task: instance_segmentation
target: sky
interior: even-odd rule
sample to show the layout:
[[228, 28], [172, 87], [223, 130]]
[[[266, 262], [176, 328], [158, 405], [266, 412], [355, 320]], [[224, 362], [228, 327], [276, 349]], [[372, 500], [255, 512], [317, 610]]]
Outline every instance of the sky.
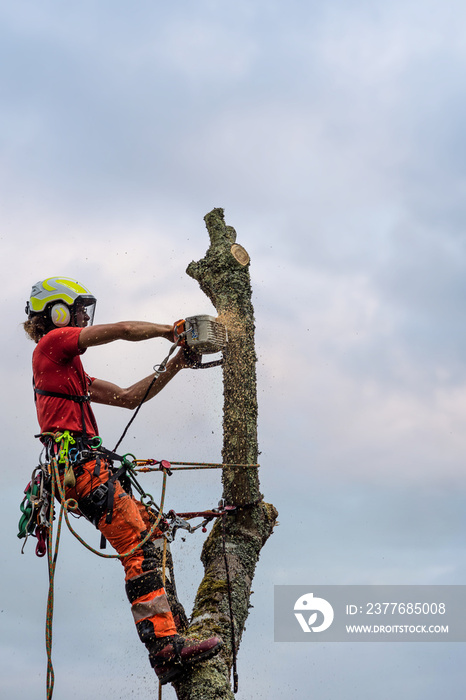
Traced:
[[[188, 315], [216, 311], [184, 269], [203, 257], [209, 244], [203, 216], [219, 206], [249, 254], [256, 324], [261, 490], [278, 509], [280, 523], [263, 550], [254, 579], [251, 609], [238, 658], [239, 698], [361, 700], [464, 698], [463, 643], [314, 644], [276, 643], [273, 639], [273, 585], [372, 584], [465, 584], [466, 330], [465, 138], [466, 8], [456, 0], [353, 1], [267, 0], [149, 2], [0, 0], [0, 230], [4, 319], [1, 347], [3, 461], [0, 517], [3, 535], [0, 690], [8, 700], [45, 698], [45, 612], [48, 584], [46, 561], [34, 557], [34, 541], [28, 541], [23, 555], [16, 535], [20, 500], [40, 456], [31, 385], [31, 343], [22, 330], [25, 303], [34, 282], [58, 274], [80, 280], [97, 296], [96, 322], [138, 319], [169, 323]], [[93, 556], [67, 532], [62, 533], [56, 576], [54, 632], [55, 700], [154, 698], [158, 687], [134, 628], [125, 596], [121, 564]], [[139, 414], [122, 447], [138, 456], [179, 461], [220, 461], [222, 409], [221, 369], [185, 371]], [[87, 351], [84, 360], [88, 373], [127, 386], [148, 373], [166, 355], [166, 342], [155, 340], [135, 345], [120, 343]], [[222, 493], [218, 472], [171, 476], [166, 499], [178, 511], [215, 507]], [[199, 558], [203, 537], [199, 532], [173, 544], [179, 594], [189, 611], [203, 570]], [[112, 448], [130, 416], [122, 409], [96, 407], [103, 443]], [[76, 526], [94, 547], [99, 543], [94, 528], [80, 521]], [[161, 487], [156, 477], [144, 477], [155, 495]], [[163, 698], [176, 697], [169, 686]]]

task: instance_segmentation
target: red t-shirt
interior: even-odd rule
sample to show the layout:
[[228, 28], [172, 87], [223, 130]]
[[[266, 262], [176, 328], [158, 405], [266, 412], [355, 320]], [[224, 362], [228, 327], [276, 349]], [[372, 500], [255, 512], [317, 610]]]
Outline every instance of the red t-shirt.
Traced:
[[[78, 339], [82, 328], [72, 327], [54, 329], [41, 338], [33, 353], [33, 375], [36, 389], [46, 391], [79, 396], [87, 395], [93, 379], [85, 373], [79, 356], [85, 351], [78, 347]], [[83, 433], [83, 425], [81, 404], [71, 400], [62, 398], [45, 396], [37, 394], [36, 399], [37, 414], [41, 432], [54, 432], [66, 430], [78, 433]], [[87, 434], [91, 436], [99, 434], [93, 411], [87, 401], [84, 405], [85, 426]]]

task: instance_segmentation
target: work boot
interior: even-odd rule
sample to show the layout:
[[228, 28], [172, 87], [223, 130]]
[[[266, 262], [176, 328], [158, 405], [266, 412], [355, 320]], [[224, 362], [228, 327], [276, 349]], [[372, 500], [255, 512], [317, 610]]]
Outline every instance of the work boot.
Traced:
[[200, 640], [185, 638], [178, 635], [159, 639], [154, 645], [151, 645], [149, 656], [150, 662], [162, 685], [173, 681], [194, 664], [202, 660], [206, 660], [212, 657], [218, 653], [223, 645], [223, 641], [217, 637], [213, 637], [206, 640]]

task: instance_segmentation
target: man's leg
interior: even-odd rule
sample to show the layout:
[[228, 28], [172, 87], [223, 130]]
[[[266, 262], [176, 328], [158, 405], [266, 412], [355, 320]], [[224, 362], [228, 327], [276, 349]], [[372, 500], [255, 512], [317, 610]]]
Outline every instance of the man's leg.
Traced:
[[125, 572], [126, 592], [132, 607], [132, 611], [139, 637], [145, 645], [160, 638], [175, 635], [176, 629], [164, 587], [160, 568], [158, 565], [157, 548], [153, 542], [149, 541], [138, 547], [147, 534], [147, 529], [134, 499], [125, 492], [117, 480], [115, 484], [114, 504], [111, 523], [106, 523], [106, 515], [102, 516], [97, 527], [120, 555], [137, 548], [134, 552], [121, 559]]
[[[107, 521], [107, 485], [110, 475], [107, 465], [104, 460], [94, 460], [81, 466], [81, 472], [77, 478], [75, 487], [66, 491], [67, 498], [75, 498], [86, 517], [95, 523], [105, 537], [120, 555], [136, 549], [133, 553], [121, 559], [125, 571], [126, 591], [132, 607], [132, 611], [139, 637], [144, 643], [176, 634], [176, 629], [162, 581], [161, 571], [157, 570], [154, 554], [154, 546], [150, 541], [138, 548], [147, 533], [145, 524], [135, 500], [125, 492], [117, 480], [114, 484], [113, 510], [110, 524]], [[99, 490], [103, 492], [101, 498], [97, 498]]]
[[[162, 532], [157, 528], [151, 538], [152, 551], [150, 555], [152, 562], [150, 567], [160, 573], [171, 611], [174, 619], [177, 632], [181, 634], [188, 628], [188, 620], [184, 608], [178, 598], [175, 581], [173, 562], [169, 544], [165, 539], [165, 556], [164, 553], [164, 540]], [[136, 500], [135, 502], [146, 528], [145, 537], [149, 530], [153, 527], [156, 517], [155, 513], [149, 511], [140, 501]], [[165, 557], [165, 567], [163, 563]]]
[[84, 464], [85, 473], [77, 479], [76, 488], [69, 491], [66, 496], [75, 498], [85, 514], [93, 521], [98, 520], [98, 528], [119, 554], [131, 553], [121, 559], [125, 570], [126, 590], [130, 602], [139, 637], [148, 649], [150, 662], [162, 684], [173, 681], [189, 667], [218, 653], [223, 645], [222, 639], [215, 637], [205, 640], [184, 639], [177, 634], [174, 620], [163, 584], [161, 571], [162, 561], [158, 566], [160, 549], [152, 540], [138, 547], [147, 534], [149, 523], [144, 521], [139, 503], [125, 492], [118, 481], [114, 483], [115, 488], [111, 523], [107, 523], [106, 507], [100, 504], [94, 514], [88, 510], [89, 500], [108, 479], [108, 469], [100, 469], [97, 481], [95, 463]]

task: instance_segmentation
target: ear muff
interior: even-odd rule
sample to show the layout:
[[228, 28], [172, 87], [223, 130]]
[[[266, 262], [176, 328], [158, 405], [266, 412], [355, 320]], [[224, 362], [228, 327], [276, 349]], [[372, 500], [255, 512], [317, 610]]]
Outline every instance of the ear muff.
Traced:
[[57, 327], [63, 327], [67, 326], [70, 322], [71, 318], [71, 314], [69, 308], [65, 304], [61, 303], [56, 303], [51, 307], [50, 312], [50, 318], [53, 324]]

